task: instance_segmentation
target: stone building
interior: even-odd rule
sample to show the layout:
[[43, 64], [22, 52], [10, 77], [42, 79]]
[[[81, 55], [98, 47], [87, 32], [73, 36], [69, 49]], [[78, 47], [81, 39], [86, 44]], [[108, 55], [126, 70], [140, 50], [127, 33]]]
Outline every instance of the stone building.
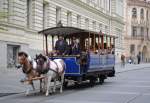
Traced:
[[[43, 37], [37, 33], [39, 31], [46, 28], [55, 27], [57, 23], [61, 20], [63, 26], [71, 26], [90, 30], [99, 32], [100, 30], [108, 35], [115, 35], [119, 38], [117, 39], [116, 40], [116, 51], [117, 55], [120, 55], [123, 49], [123, 44], [122, 44], [124, 29], [124, 22], [123, 13], [124, 9], [123, 9], [125, 2], [124, 0], [0, 0], [0, 12], [6, 12], [9, 16], [5, 18], [0, 20], [0, 25], [4, 27], [7, 30], [0, 30], [0, 70], [1, 68], [12, 67], [17, 61], [17, 59], [16, 59], [18, 51], [25, 51], [29, 53], [33, 58], [36, 53], [44, 52], [44, 50]], [[51, 47], [51, 45], [49, 42], [49, 46]]]
[[131, 57], [134, 61], [135, 63], [137, 60], [137, 55], [140, 54], [141, 59], [143, 62], [147, 62], [150, 61], [150, 3], [148, 1], [144, 0], [129, 0], [127, 1], [126, 16], [126, 31], [124, 43], [125, 52], [127, 57]]

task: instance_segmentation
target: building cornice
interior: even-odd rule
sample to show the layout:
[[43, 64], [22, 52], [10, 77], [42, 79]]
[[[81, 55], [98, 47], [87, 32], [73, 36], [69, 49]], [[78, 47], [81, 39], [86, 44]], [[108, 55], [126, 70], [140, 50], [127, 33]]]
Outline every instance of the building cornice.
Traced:
[[100, 15], [105, 18], [116, 21], [122, 24], [125, 24], [123, 20], [123, 17], [120, 16], [115, 13], [112, 12], [113, 15], [110, 14], [112, 13], [106, 13], [102, 12], [105, 10], [102, 11], [95, 8], [91, 6], [90, 6], [87, 4], [79, 0], [67, 0], [68, 2], [72, 2], [72, 3], [77, 5], [85, 9], [94, 13], [98, 15]]
[[150, 8], [150, 3], [144, 1], [134, 0], [128, 0], [127, 3], [128, 6], [138, 6], [143, 7]]

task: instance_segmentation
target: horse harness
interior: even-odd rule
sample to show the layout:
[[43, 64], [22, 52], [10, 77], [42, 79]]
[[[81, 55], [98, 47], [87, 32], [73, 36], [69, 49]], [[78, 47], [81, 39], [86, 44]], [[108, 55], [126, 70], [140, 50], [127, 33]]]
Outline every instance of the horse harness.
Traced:
[[31, 73], [32, 69], [30, 68], [29, 70], [25, 71], [25, 67], [23, 65], [22, 69], [23, 73], [27, 74]]
[[55, 72], [55, 74], [56, 72], [59, 77], [59, 70], [58, 72], [59, 69], [57, 64], [53, 59], [52, 63], [53, 61], [57, 67], [56, 70], [56, 71], [49, 67], [49, 70], [51, 70]]

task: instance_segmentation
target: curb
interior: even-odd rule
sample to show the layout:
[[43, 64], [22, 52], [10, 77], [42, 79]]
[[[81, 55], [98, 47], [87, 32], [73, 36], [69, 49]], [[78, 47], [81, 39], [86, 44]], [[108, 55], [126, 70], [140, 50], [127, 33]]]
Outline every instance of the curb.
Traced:
[[127, 72], [137, 70], [145, 69], [146, 68], [150, 68], [150, 66], [148, 67], [144, 67], [132, 69], [121, 71], [117, 72], [116, 70], [116, 74], [123, 73], [123, 72]]

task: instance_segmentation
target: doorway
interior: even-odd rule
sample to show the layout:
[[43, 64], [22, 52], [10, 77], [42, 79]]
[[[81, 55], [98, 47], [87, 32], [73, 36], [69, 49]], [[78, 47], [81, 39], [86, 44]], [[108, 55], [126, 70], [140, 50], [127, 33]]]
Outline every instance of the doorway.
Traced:
[[8, 44], [7, 47], [7, 67], [10, 68], [15, 67], [16, 63], [18, 62], [17, 57], [18, 51], [19, 53], [20, 46], [18, 45], [12, 45]]

